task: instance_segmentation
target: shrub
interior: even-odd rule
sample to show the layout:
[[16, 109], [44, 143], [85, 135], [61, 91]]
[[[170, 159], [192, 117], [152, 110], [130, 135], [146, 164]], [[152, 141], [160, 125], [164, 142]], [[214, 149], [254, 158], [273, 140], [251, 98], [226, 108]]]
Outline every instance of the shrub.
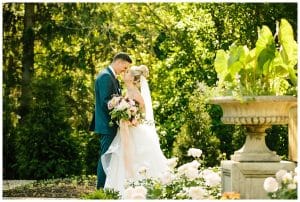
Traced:
[[59, 80], [48, 78], [39, 78], [33, 81], [32, 104], [30, 108], [30, 113], [21, 119], [22, 120], [17, 130], [16, 150], [17, 166], [18, 173], [22, 179], [48, 179], [80, 174], [82, 169], [82, 164], [80, 155], [80, 140], [76, 139], [68, 120], [69, 114], [68, 106], [61, 90], [63, 89]]
[[116, 191], [109, 189], [98, 189], [100, 190], [96, 190], [96, 191], [89, 194], [84, 195], [80, 198], [87, 199], [119, 199], [120, 197], [119, 193]]
[[185, 163], [193, 159], [184, 154], [188, 153], [187, 152], [190, 147], [198, 148], [202, 148], [203, 154], [205, 159], [203, 163], [207, 166], [216, 166], [219, 162], [219, 157], [221, 153], [219, 149], [220, 142], [216, 135], [210, 131], [212, 123], [211, 119], [208, 112], [210, 110], [210, 106], [206, 104], [206, 98], [202, 91], [200, 91], [204, 89], [198, 88], [200, 89], [195, 90], [193, 94], [190, 98], [187, 115], [184, 126], [182, 125], [180, 133], [176, 137], [174, 144], [173, 151], [173, 155], [179, 158], [179, 163]]

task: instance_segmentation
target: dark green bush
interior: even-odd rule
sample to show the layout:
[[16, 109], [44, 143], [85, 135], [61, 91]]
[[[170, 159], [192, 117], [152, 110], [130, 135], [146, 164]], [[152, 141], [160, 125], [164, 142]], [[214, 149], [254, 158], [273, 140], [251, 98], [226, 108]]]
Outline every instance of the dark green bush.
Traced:
[[32, 103], [29, 114], [21, 119], [21, 123], [17, 129], [16, 152], [17, 164], [17, 170], [20, 177], [24, 179], [34, 179], [55, 178], [64, 177], [68, 175], [77, 175], [81, 173], [82, 169], [82, 165], [81, 158], [79, 154], [82, 149], [80, 146], [80, 139], [73, 134], [69, 123], [68, 122], [69, 113], [68, 106], [63, 95], [61, 83], [58, 79], [48, 78], [45, 77], [34, 80], [32, 87]]
[[95, 134], [88, 134], [86, 137], [86, 150], [84, 158], [85, 158], [86, 174], [89, 175], [96, 174], [97, 167], [99, 156], [99, 147], [100, 145], [99, 140], [99, 136]]
[[191, 148], [197, 148], [202, 150], [203, 154], [204, 164], [207, 166], [214, 166], [219, 164], [220, 149], [219, 151], [220, 142], [216, 135], [210, 131], [211, 123], [211, 119], [207, 111], [211, 107], [205, 103], [205, 98], [199, 90], [195, 90], [193, 95], [190, 98], [189, 106], [187, 116], [185, 123], [181, 128], [180, 133], [176, 137], [173, 150], [173, 156], [179, 157], [179, 165], [193, 160], [193, 157], [187, 156], [187, 151]]

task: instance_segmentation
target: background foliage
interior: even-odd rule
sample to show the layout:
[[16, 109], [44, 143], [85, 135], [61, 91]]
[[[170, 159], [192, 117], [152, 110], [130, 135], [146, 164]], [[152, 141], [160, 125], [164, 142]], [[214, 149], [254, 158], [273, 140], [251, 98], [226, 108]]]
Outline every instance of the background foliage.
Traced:
[[[150, 82], [157, 129], [160, 136], [161, 146], [166, 156], [180, 155], [180, 161], [189, 162], [188, 157], [183, 155], [189, 147], [197, 147], [203, 150], [206, 160], [205, 165], [217, 165], [224, 152], [229, 157], [232, 152], [240, 147], [243, 141], [243, 128], [223, 125], [220, 120], [222, 112], [219, 107], [206, 105], [199, 89], [199, 82], [203, 82], [208, 86], [214, 85], [217, 80], [213, 65], [216, 49], [226, 49], [233, 41], [253, 47], [257, 37], [257, 26], [268, 25], [274, 34], [276, 21], [285, 18], [292, 24], [294, 30], [297, 30], [297, 3], [135, 3], [130, 4], [119, 3], [3, 3], [3, 119], [4, 179], [13, 178], [47, 178], [83, 174], [95, 174], [98, 152], [98, 136], [87, 132], [94, 104], [93, 83], [98, 72], [109, 64], [114, 54], [120, 51], [128, 52], [134, 60], [134, 64], [146, 64], [150, 69]], [[281, 155], [287, 155], [287, 127], [278, 126], [271, 129], [267, 142], [271, 149], [276, 151]]]

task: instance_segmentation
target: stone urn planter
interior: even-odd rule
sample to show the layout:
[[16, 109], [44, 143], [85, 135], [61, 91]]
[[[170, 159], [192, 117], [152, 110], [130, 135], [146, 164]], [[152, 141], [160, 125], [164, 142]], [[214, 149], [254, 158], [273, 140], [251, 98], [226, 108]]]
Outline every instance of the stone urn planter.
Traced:
[[278, 162], [282, 159], [275, 152], [270, 150], [266, 145], [265, 140], [266, 135], [265, 130], [273, 125], [279, 124], [281, 125], [289, 123], [289, 109], [297, 105], [297, 98], [292, 96], [265, 96], [243, 97], [243, 101], [238, 100], [234, 97], [226, 96], [224, 97], [216, 97], [212, 99], [210, 103], [220, 105], [223, 111], [222, 122], [226, 124], [246, 125], [246, 140], [243, 146], [231, 156], [231, 160], [241, 162]]

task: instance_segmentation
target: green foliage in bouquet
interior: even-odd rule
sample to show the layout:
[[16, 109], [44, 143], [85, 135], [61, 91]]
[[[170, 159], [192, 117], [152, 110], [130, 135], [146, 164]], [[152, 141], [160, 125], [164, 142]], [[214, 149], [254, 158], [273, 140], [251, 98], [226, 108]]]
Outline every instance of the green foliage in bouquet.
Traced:
[[277, 22], [277, 29], [274, 37], [268, 26], [263, 26], [258, 31], [258, 38], [256, 42], [256, 46], [252, 49], [250, 49], [246, 46], [238, 45], [234, 42], [227, 51], [223, 50], [218, 50], [216, 56], [214, 64], [218, 77], [218, 88], [220, 88], [222, 95], [242, 96], [249, 95], [284, 95], [288, 94], [292, 95], [296, 94], [297, 78], [296, 71], [296, 67], [298, 55], [297, 50], [297, 43], [294, 39], [293, 29], [287, 20], [281, 18], [280, 25]]
[[129, 121], [132, 125], [136, 125], [137, 123], [141, 122], [144, 117], [144, 113], [143, 115], [140, 105], [139, 107], [139, 103], [132, 99], [126, 97], [120, 96], [113, 96], [113, 97], [108, 103], [108, 109], [110, 110], [109, 115], [110, 113], [111, 117], [110, 125], [113, 125], [115, 123], [119, 125], [121, 120], [125, 121]]

